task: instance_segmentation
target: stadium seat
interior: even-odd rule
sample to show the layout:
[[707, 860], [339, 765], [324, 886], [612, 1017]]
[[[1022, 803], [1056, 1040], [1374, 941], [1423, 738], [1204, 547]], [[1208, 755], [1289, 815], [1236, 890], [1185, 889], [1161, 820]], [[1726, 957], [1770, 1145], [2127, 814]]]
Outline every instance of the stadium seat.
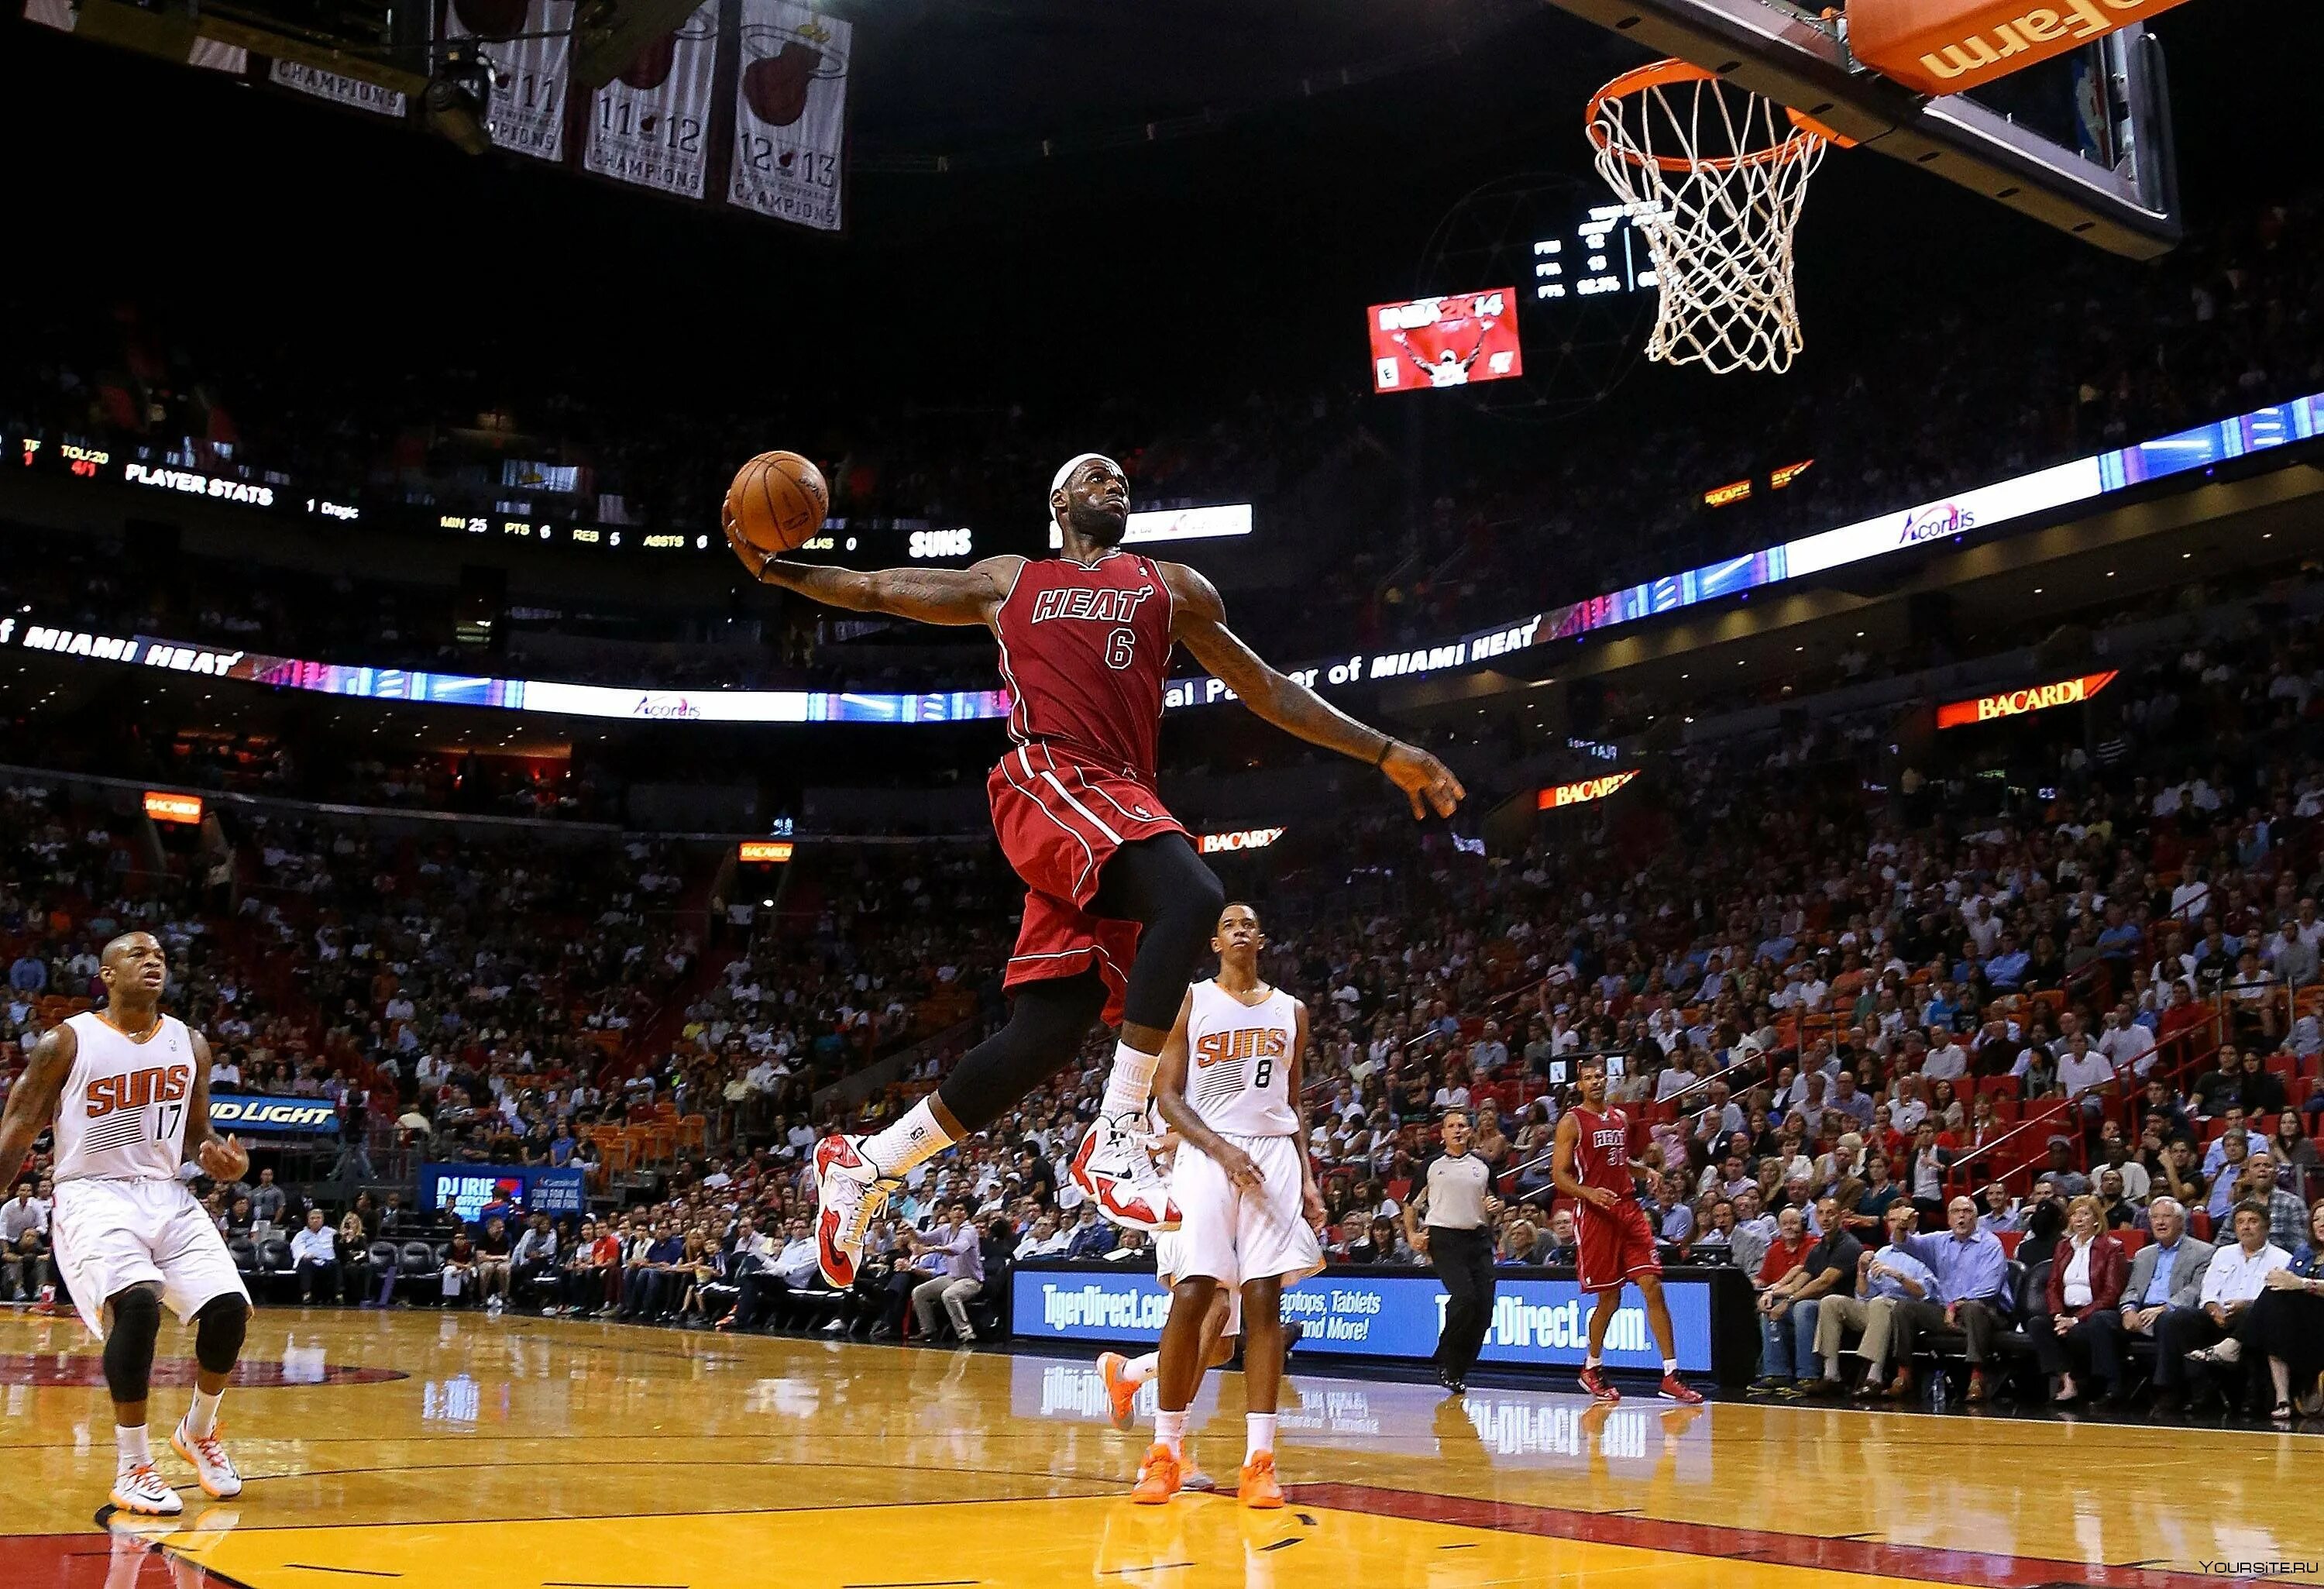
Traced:
[[289, 1240], [280, 1237], [271, 1237], [256, 1248], [261, 1276], [275, 1282], [274, 1289], [277, 1295], [288, 1295], [297, 1274], [297, 1266], [292, 1257]]
[[424, 1291], [433, 1284], [441, 1270], [441, 1263], [437, 1250], [425, 1241], [413, 1240], [403, 1243], [399, 1257], [399, 1283], [410, 1289]]
[[2126, 1256], [2134, 1257], [2150, 1241], [2149, 1233], [2135, 1227], [2121, 1227], [2113, 1233], [2124, 1246]]
[[226, 1244], [236, 1269], [246, 1283], [256, 1280], [261, 1272], [261, 1263], [257, 1248], [248, 1238], [237, 1236], [229, 1238]]
[[1996, 1232], [1997, 1240], [2003, 1248], [2006, 1257], [2014, 1260], [2017, 1250], [2024, 1238], [2024, 1232], [2020, 1231]]

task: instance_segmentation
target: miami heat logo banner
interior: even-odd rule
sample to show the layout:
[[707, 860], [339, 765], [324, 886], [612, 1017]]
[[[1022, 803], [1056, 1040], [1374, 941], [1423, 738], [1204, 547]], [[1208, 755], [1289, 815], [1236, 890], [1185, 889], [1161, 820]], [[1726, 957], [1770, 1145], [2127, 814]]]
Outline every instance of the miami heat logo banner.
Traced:
[[706, 196], [707, 125], [714, 95], [717, 50], [717, 8], [715, 3], [699, 7], [683, 24], [645, 47], [615, 78], [595, 96], [583, 164], [587, 171], [612, 179], [697, 199]]
[[824, 231], [841, 228], [845, 102], [852, 25], [785, 0], [742, 0], [734, 151], [729, 196], [732, 203], [773, 217]]
[[488, 115], [488, 133], [496, 146], [549, 162], [562, 161], [568, 83], [569, 36], [575, 5], [567, 0], [449, 0], [445, 26], [447, 39], [478, 38], [493, 68], [493, 86]]

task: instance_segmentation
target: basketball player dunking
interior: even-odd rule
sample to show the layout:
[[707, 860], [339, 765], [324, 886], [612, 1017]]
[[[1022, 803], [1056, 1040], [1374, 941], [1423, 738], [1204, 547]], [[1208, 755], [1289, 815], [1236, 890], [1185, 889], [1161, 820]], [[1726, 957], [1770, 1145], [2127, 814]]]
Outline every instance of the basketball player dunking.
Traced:
[[1581, 1101], [1558, 1121], [1553, 1152], [1553, 1179], [1557, 1192], [1574, 1199], [1578, 1212], [1577, 1274], [1580, 1289], [1598, 1298], [1588, 1324], [1588, 1354], [1579, 1381], [1598, 1401], [1618, 1402], [1620, 1393], [1604, 1376], [1601, 1362], [1604, 1342], [1625, 1286], [1635, 1281], [1640, 1290], [1665, 1371], [1658, 1391], [1662, 1398], [1692, 1405], [1703, 1398], [1679, 1378], [1673, 1326], [1663, 1290], [1655, 1233], [1636, 1195], [1635, 1175], [1643, 1168], [1628, 1158], [1627, 1116], [1606, 1104], [1608, 1071], [1602, 1057], [1584, 1057], [1578, 1063], [1576, 1081]]
[[835, 607], [992, 631], [1013, 704], [1008, 729], [1014, 744], [987, 781], [997, 838], [1027, 889], [1022, 925], [1004, 980], [1013, 1000], [1009, 1023], [966, 1055], [936, 1090], [892, 1124], [864, 1138], [828, 1137], [816, 1149], [818, 1261], [834, 1286], [851, 1286], [865, 1231], [907, 1171], [992, 1122], [1072, 1058], [1095, 1020], [1120, 1029], [1100, 1112], [1072, 1160], [1073, 1179], [1114, 1223], [1155, 1233], [1176, 1227], [1178, 1218], [1142, 1141], [1157, 1061], [1224, 901], [1222, 888], [1155, 791], [1156, 748], [1169, 652], [1177, 642], [1260, 716], [1310, 742], [1374, 765], [1408, 796], [1415, 816], [1451, 816], [1465, 791], [1437, 758], [1354, 720], [1267, 664], [1228, 628], [1219, 594], [1199, 572], [1120, 550], [1130, 512], [1125, 474], [1111, 458], [1084, 453], [1056, 472], [1048, 498], [1063, 554], [1045, 560], [1002, 555], [961, 569], [903, 568], [868, 572], [790, 562], [760, 552], [728, 524], [728, 541], [754, 577]]
[[232, 1138], [217, 1138], [208, 1120], [210, 1053], [203, 1038], [157, 1008], [168, 975], [163, 951], [152, 934], [134, 932], [113, 938], [102, 951], [99, 976], [108, 993], [106, 1012], [76, 1014], [36, 1041], [0, 1119], [0, 1178], [10, 1179], [41, 1130], [54, 1125], [53, 1256], [81, 1316], [105, 1344], [103, 1366], [115, 1412], [118, 1466], [110, 1499], [124, 1510], [148, 1515], [177, 1515], [182, 1503], [152, 1466], [145, 1406], [163, 1304], [196, 1327], [197, 1390], [170, 1442], [212, 1498], [235, 1497], [243, 1485], [218, 1437], [218, 1405], [238, 1360], [251, 1309], [248, 1294], [217, 1230], [178, 1174], [182, 1162], [195, 1162], [217, 1181], [237, 1180], [248, 1169], [247, 1152]]

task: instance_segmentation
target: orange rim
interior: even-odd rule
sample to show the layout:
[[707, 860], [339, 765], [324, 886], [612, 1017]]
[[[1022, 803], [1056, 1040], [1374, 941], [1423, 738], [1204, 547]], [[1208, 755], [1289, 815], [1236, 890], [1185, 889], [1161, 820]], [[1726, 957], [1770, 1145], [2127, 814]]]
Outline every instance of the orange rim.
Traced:
[[1607, 102], [1657, 88], [1693, 81], [1720, 81], [1717, 74], [1681, 59], [1672, 58], [1641, 66], [1608, 82], [1591, 97], [1585, 111], [1585, 132], [1593, 146], [1636, 166], [1654, 165], [1669, 173], [1703, 170], [1726, 171], [1787, 163], [1809, 154], [1821, 143], [1835, 143], [1845, 148], [1850, 143], [1800, 112], [1784, 107], [1794, 131], [1779, 143], [1745, 154], [1692, 159], [1669, 155], [1645, 156], [1629, 148], [1613, 146], [1600, 115]]

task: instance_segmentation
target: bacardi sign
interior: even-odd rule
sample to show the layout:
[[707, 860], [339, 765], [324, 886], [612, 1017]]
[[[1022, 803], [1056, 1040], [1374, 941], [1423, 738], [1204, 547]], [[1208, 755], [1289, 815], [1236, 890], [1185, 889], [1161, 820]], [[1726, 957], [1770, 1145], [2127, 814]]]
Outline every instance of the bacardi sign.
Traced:
[[1604, 799], [1625, 785], [1637, 775], [1638, 769], [1632, 769], [1622, 771], [1543, 789], [1537, 795], [1537, 809], [1549, 810]]
[[2080, 703], [2101, 691], [2118, 675], [2111, 670], [1942, 705], [1938, 710], [1937, 727], [1942, 729], [1991, 721], [2062, 706]]
[[1201, 854], [1209, 855], [1259, 849], [1269, 846], [1280, 839], [1286, 829], [1280, 826], [1240, 831], [1207, 834], [1200, 836], [1198, 845]]

